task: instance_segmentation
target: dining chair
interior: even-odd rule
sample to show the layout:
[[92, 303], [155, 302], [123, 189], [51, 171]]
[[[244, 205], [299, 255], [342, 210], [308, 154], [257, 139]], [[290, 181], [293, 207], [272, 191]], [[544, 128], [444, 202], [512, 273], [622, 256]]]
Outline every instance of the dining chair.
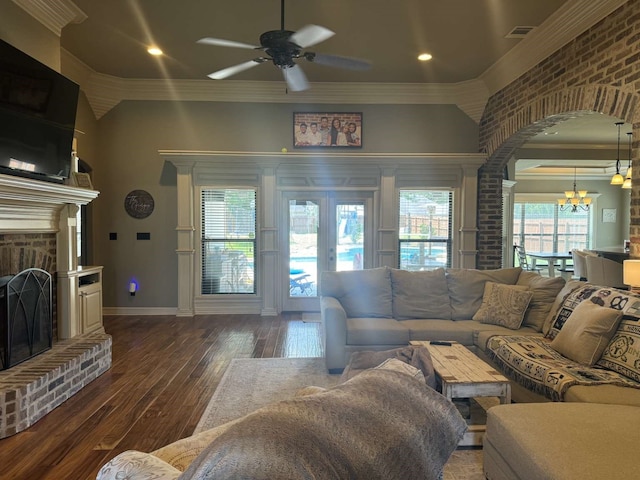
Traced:
[[587, 281], [592, 284], [612, 287], [622, 289], [628, 289], [628, 286], [623, 283], [623, 264], [603, 257], [588, 255], [586, 256], [587, 274]]
[[514, 249], [519, 262], [520, 267], [524, 270], [530, 271], [534, 271], [540, 273], [540, 269], [536, 267], [537, 268], [532, 268], [529, 263], [525, 248], [522, 246], [514, 245]]
[[572, 252], [572, 256], [574, 268], [574, 277], [580, 280], [585, 281], [587, 280], [587, 272], [586, 253], [581, 250], [573, 249]]

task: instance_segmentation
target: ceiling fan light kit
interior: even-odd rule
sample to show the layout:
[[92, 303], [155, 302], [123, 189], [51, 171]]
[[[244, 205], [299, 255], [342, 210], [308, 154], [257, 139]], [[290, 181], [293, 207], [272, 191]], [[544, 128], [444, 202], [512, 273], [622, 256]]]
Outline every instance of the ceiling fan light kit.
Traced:
[[295, 63], [296, 59], [303, 58], [307, 61], [326, 66], [352, 70], [365, 70], [370, 68], [371, 64], [365, 60], [334, 55], [319, 54], [303, 50], [319, 43], [332, 37], [335, 33], [327, 28], [316, 25], [307, 25], [296, 31], [286, 30], [284, 26], [284, 0], [281, 0], [281, 30], [273, 30], [262, 33], [259, 38], [260, 45], [253, 45], [235, 41], [208, 37], [202, 38], [196, 42], [200, 44], [257, 50], [262, 50], [267, 55], [216, 71], [206, 76], [219, 81], [268, 61], [272, 61], [275, 66], [282, 70], [288, 89], [294, 91], [301, 91], [309, 88], [308, 80], [301, 67]]

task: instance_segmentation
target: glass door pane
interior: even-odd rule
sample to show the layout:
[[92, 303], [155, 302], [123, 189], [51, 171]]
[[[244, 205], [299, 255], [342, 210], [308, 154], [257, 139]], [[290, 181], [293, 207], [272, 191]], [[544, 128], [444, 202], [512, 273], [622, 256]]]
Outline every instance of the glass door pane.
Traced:
[[[338, 271], [343, 271], [362, 270], [364, 267], [364, 225], [365, 213], [364, 202], [354, 203], [337, 201], [335, 207], [335, 233], [333, 237], [335, 245], [335, 263], [333, 270]], [[330, 260], [333, 246], [330, 246]]]
[[312, 312], [319, 312], [318, 285], [322, 271], [360, 270], [371, 264], [369, 239], [373, 236], [366, 230], [371, 228], [366, 220], [370, 214], [372, 194], [367, 192], [346, 194], [331, 192], [315, 191], [313, 192], [284, 192], [283, 199], [286, 230], [281, 238], [283, 245], [282, 253], [283, 281], [287, 282], [283, 289], [283, 311]]
[[289, 249], [288, 253], [289, 263], [289, 297], [315, 297], [317, 293], [317, 283], [319, 240], [318, 236], [320, 212], [319, 202], [315, 200], [290, 199], [288, 203], [289, 207]]

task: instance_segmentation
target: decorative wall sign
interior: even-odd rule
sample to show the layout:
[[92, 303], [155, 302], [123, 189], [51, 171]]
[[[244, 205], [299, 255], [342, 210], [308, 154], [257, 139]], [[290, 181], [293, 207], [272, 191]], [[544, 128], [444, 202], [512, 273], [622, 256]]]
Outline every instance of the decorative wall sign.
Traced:
[[83, 188], [89, 189], [93, 189], [91, 179], [88, 173], [72, 172], [72, 176], [73, 184], [78, 187]]
[[125, 197], [124, 206], [127, 213], [133, 218], [142, 219], [148, 217], [154, 211], [154, 199], [149, 192], [142, 190], [133, 190]]
[[617, 210], [614, 208], [603, 208], [602, 213], [602, 219], [603, 223], [615, 223], [616, 221], [616, 216]]

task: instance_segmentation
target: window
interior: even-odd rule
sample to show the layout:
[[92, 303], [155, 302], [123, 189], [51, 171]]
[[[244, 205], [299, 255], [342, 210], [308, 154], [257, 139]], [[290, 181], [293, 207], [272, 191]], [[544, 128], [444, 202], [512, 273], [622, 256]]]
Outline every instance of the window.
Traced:
[[584, 249], [590, 247], [591, 215], [590, 211], [579, 210], [573, 213], [570, 208], [562, 212], [556, 203], [546, 202], [521, 202], [515, 201], [514, 212], [513, 245], [524, 245], [526, 251], [539, 252], [568, 252], [574, 249]]
[[430, 270], [442, 267], [450, 267], [452, 255], [452, 193], [448, 191], [426, 190], [399, 190], [399, 268], [409, 270]]
[[256, 190], [252, 188], [243, 189], [203, 189], [201, 195], [202, 235], [201, 239], [202, 259], [202, 294], [256, 294], [255, 279], [256, 224]]

